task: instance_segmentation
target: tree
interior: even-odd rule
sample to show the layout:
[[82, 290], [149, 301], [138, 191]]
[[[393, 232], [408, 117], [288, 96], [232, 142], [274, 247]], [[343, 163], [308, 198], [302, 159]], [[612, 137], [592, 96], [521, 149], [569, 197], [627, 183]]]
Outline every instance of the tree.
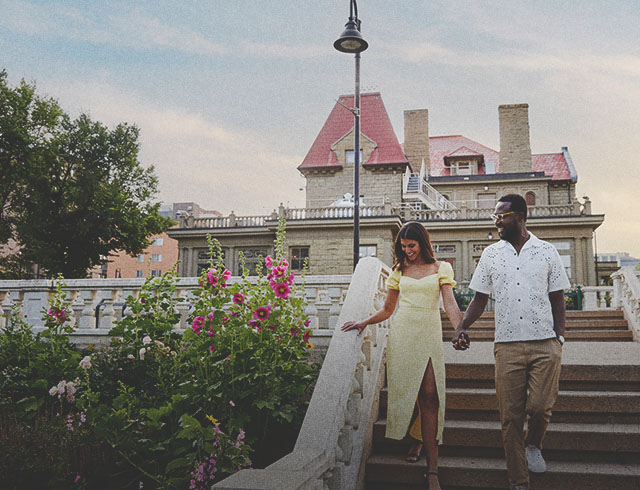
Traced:
[[158, 214], [159, 203], [153, 203], [158, 181], [153, 167], [144, 168], [139, 161], [139, 128], [128, 124], [119, 124], [112, 130], [84, 114], [73, 120], [63, 111], [55, 100], [40, 98], [35, 91], [35, 87], [22, 81], [17, 88], [8, 87], [6, 71], [1, 71], [0, 77], [0, 243], [5, 243], [12, 237], [21, 247], [19, 255], [6, 260], [26, 264], [37, 263], [51, 276], [61, 273], [68, 278], [86, 276], [88, 270], [116, 250], [124, 250], [130, 254], [141, 253], [149, 244], [147, 236], [165, 231], [172, 224], [171, 220]]

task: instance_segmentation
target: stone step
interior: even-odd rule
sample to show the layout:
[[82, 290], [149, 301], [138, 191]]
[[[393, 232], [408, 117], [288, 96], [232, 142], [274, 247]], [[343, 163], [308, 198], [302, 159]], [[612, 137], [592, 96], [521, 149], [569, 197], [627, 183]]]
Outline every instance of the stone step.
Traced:
[[[607, 342], [617, 342], [622, 341], [629, 342], [633, 341], [633, 333], [629, 330], [612, 330], [608, 329], [588, 330], [580, 330], [568, 329], [564, 337], [569, 341]], [[494, 333], [493, 329], [489, 330], [476, 330], [472, 327], [469, 332], [470, 337], [472, 341], [486, 342], [494, 340]], [[443, 341], [450, 341], [453, 335], [453, 329], [443, 331]]]
[[[576, 319], [578, 320], [566, 321], [566, 327], [568, 330], [581, 329], [598, 329], [625, 330], [629, 328], [627, 320], [621, 319], [600, 319], [596, 320], [584, 319]], [[472, 332], [478, 330], [495, 330], [495, 323], [492, 321], [478, 321], [473, 324], [469, 330]], [[443, 330], [456, 330], [449, 321], [442, 322], [442, 326]]]
[[[559, 422], [612, 423], [640, 423], [640, 392], [584, 391], [561, 390], [553, 410], [553, 420]], [[447, 388], [446, 399], [446, 409], [447, 417], [452, 420], [498, 420], [498, 414], [495, 390], [488, 388]], [[380, 416], [386, 416], [388, 395], [387, 388], [382, 388], [380, 395]]]
[[[569, 310], [565, 313], [568, 321], [578, 318], [624, 318], [624, 312], [621, 310], [597, 310], [593, 311], [577, 310]], [[478, 321], [487, 320], [493, 321], [495, 317], [495, 312], [484, 312], [481, 316]], [[445, 312], [441, 310], [441, 317], [444, 321], [447, 317]]]
[[[552, 421], [549, 425], [544, 442], [544, 455], [547, 460], [620, 463], [631, 464], [640, 461], [640, 424], [591, 424], [557, 423]], [[444, 444], [440, 446], [440, 454], [447, 456], [495, 457], [500, 458], [504, 457], [499, 421], [484, 421], [446, 420], [443, 437]], [[374, 424], [374, 444], [377, 452], [393, 454], [405, 454], [412, 443], [410, 437], [400, 441], [385, 438], [386, 420], [382, 419]]]
[[[606, 463], [591, 463], [556, 461], [548, 461], [546, 474], [531, 474], [531, 488], [550, 490], [638, 490], [640, 486], [640, 464], [625, 465]], [[444, 490], [473, 489], [508, 489], [505, 460], [501, 458], [476, 458], [448, 456], [440, 456], [439, 461], [439, 479]], [[416, 490], [424, 487], [423, 481], [426, 470], [426, 462], [424, 457], [417, 463], [409, 463], [404, 460], [404, 455], [388, 454], [373, 454], [367, 462], [366, 469], [365, 486], [366, 490]]]
[[[560, 390], [585, 391], [640, 391], [640, 364], [603, 365], [599, 366], [574, 364], [563, 364], [561, 369]], [[446, 388], [495, 388], [495, 364], [481, 363], [474, 364], [446, 363]]]

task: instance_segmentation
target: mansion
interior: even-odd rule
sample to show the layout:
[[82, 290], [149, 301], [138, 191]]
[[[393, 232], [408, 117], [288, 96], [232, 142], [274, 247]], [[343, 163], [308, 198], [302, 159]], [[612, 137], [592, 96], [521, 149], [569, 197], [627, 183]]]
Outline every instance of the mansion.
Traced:
[[[484, 248], [499, 238], [490, 215], [500, 195], [516, 192], [526, 197], [529, 208], [527, 227], [539, 237], [552, 243], [557, 249], [573, 284], [594, 285], [598, 282], [594, 260], [593, 232], [604, 220], [604, 215], [592, 214], [589, 198], [578, 199], [576, 194], [577, 172], [567, 148], [563, 147], [559, 153], [532, 154], [530, 146], [528, 104], [499, 105], [500, 151], [495, 150], [461, 135], [430, 136], [427, 109], [404, 111], [404, 142], [400, 145], [379, 92], [361, 95], [360, 174], [360, 255], [377, 257], [388, 265], [393, 263], [393, 240], [405, 221], [417, 220], [428, 228], [437, 258], [452, 263], [457, 281], [463, 285], [468, 283]], [[243, 253], [248, 269], [254, 270], [259, 256], [272, 254], [278, 217], [285, 217], [287, 224], [287, 243], [292, 268], [299, 271], [308, 259], [308, 273], [316, 275], [351, 274], [353, 253], [353, 209], [354, 137], [353, 115], [343, 106], [352, 107], [353, 95], [340, 97], [298, 169], [306, 179], [306, 204], [304, 208], [286, 208], [282, 205], [270, 215], [198, 217], [183, 212], [176, 227], [168, 230], [168, 236], [178, 241], [180, 263], [179, 276], [196, 276], [208, 263], [206, 235], [217, 239], [222, 245], [226, 266], [235, 274], [240, 274], [239, 253]]]

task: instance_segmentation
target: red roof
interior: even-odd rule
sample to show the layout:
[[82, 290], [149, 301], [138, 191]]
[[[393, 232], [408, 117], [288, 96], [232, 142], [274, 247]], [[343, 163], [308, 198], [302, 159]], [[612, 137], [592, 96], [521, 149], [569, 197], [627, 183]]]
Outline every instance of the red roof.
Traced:
[[[449, 176], [449, 170], [445, 166], [444, 158], [450, 156], [475, 155], [484, 155], [485, 169], [488, 162], [494, 162], [495, 170], [498, 174], [500, 169], [499, 160], [499, 152], [460, 135], [429, 137], [430, 151], [430, 168], [429, 175], [434, 176]], [[571, 178], [568, 164], [562, 152], [550, 154], [532, 154], [532, 171], [537, 172], [543, 172], [554, 180], [567, 180]], [[485, 173], [482, 168], [480, 173]]]
[[[402, 164], [407, 164], [408, 161], [398, 141], [382, 99], [380, 93], [361, 94], [361, 111], [360, 128], [362, 133], [375, 142], [377, 146], [364, 165]], [[354, 95], [344, 95], [339, 97], [339, 101], [334, 107], [303, 161], [298, 168], [306, 168], [339, 166], [335, 153], [330, 147], [351, 130], [355, 124], [353, 114], [339, 103], [343, 104], [348, 107], [354, 107]]]
[[549, 154], [536, 154], [532, 155], [533, 165], [533, 170], [536, 172], [545, 172], [545, 174], [553, 176], [553, 180], [570, 180], [571, 178], [569, 167], [563, 153], [553, 153]]

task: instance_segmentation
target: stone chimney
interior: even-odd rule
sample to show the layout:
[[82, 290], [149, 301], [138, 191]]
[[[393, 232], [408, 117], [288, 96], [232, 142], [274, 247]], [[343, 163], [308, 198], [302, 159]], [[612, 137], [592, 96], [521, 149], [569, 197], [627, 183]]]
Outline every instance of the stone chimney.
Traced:
[[428, 109], [419, 109], [417, 110], [408, 110], [404, 111], [404, 152], [414, 173], [420, 172], [423, 158], [425, 163], [425, 175], [429, 175], [430, 162], [429, 145], [428, 118]]
[[528, 104], [515, 104], [511, 105], [499, 105], [500, 151], [499, 156], [500, 164], [499, 173], [507, 173], [532, 172], [532, 160], [530, 144], [530, 131], [528, 115]]

